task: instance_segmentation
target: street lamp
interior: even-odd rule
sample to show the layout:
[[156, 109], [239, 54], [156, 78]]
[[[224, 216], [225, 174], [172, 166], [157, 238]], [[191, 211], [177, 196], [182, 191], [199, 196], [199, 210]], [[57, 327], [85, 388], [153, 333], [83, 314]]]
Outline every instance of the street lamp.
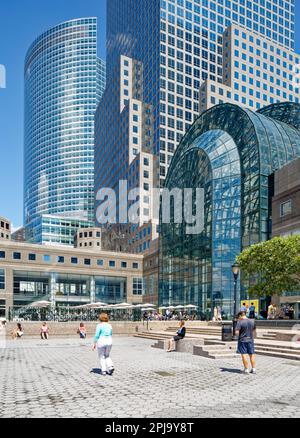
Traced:
[[235, 330], [237, 322], [236, 316], [238, 312], [237, 305], [237, 290], [238, 280], [240, 272], [240, 268], [236, 261], [232, 267], [232, 271], [234, 278], [234, 291], [233, 310], [233, 340], [237, 339], [236, 338], [235, 334]]

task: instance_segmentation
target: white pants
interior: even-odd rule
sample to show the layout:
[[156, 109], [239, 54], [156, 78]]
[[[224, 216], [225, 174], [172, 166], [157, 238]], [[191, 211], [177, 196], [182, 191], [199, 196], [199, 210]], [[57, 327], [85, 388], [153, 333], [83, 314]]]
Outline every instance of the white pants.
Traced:
[[98, 349], [98, 354], [100, 361], [101, 367], [101, 371], [104, 372], [114, 369], [114, 366], [112, 361], [110, 357], [110, 353], [112, 348], [112, 344], [111, 343], [107, 344], [99, 343], [97, 347]]

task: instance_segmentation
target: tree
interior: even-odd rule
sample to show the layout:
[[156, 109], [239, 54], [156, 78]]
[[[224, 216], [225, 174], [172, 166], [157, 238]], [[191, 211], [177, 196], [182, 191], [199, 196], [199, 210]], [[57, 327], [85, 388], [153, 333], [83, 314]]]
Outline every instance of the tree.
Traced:
[[281, 296], [286, 292], [300, 290], [300, 235], [285, 238], [279, 237], [266, 242], [255, 245], [243, 251], [237, 259], [237, 263], [239, 264], [244, 280], [248, 280], [250, 284], [249, 293], [257, 297], [264, 296], [272, 296], [274, 295]]

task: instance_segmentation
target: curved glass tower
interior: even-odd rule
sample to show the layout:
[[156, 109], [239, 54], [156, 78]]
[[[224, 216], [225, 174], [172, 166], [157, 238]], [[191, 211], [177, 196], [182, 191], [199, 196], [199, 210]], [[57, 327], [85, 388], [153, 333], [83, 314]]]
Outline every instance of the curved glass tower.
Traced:
[[97, 18], [82, 18], [63, 23], [49, 30], [36, 39], [27, 52], [25, 63], [25, 155], [24, 213], [27, 239], [37, 243], [49, 243], [68, 244], [72, 243], [74, 233], [79, 226], [89, 225], [93, 223], [94, 199], [94, 114], [105, 87], [105, 63], [97, 57]]
[[[300, 156], [300, 134], [299, 125], [300, 105], [287, 103], [269, 106], [258, 113], [230, 104], [216, 106], [205, 113], [197, 120], [181, 142], [172, 161], [166, 182], [166, 186], [170, 191], [176, 188], [204, 188], [204, 231], [197, 235], [186, 235], [187, 223], [178, 224], [174, 223], [174, 214], [170, 224], [161, 223], [160, 282], [160, 305], [195, 304], [205, 316], [211, 315], [215, 306], [221, 306], [225, 317], [232, 317], [234, 292], [233, 277], [231, 267], [242, 250], [254, 244], [267, 240], [271, 237], [271, 201], [274, 172]], [[242, 294], [247, 287], [246, 283], [242, 283]]]

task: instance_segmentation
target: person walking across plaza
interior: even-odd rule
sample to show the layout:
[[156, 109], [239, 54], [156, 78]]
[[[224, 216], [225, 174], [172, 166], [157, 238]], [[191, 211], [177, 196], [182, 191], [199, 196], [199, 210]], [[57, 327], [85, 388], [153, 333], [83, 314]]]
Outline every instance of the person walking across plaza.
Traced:
[[244, 367], [244, 374], [250, 374], [248, 363], [248, 357], [249, 355], [252, 368], [251, 373], [256, 375], [255, 352], [255, 346], [254, 339], [256, 335], [256, 329], [255, 320], [247, 318], [246, 313], [243, 311], [238, 314], [239, 319], [236, 328], [236, 336], [238, 336], [238, 348], [237, 353], [241, 354]]
[[186, 334], [185, 321], [181, 321], [180, 324], [179, 330], [177, 332], [176, 336], [175, 336], [171, 339], [168, 342], [168, 348], [167, 352], [171, 352], [174, 351], [175, 345], [175, 343], [179, 341], [180, 340], [184, 339]]
[[95, 351], [97, 348], [101, 366], [101, 371], [102, 375], [112, 375], [114, 371], [114, 365], [110, 357], [112, 346], [112, 327], [109, 323], [109, 318], [107, 314], [103, 313], [99, 317], [100, 323], [97, 327], [94, 342], [93, 350]]
[[49, 338], [49, 330], [46, 322], [44, 322], [42, 326], [40, 331], [41, 339], [44, 340], [48, 340]]
[[80, 337], [80, 339], [86, 339], [87, 334], [86, 329], [84, 323], [80, 323], [80, 325], [77, 331], [77, 335], [78, 333]]

